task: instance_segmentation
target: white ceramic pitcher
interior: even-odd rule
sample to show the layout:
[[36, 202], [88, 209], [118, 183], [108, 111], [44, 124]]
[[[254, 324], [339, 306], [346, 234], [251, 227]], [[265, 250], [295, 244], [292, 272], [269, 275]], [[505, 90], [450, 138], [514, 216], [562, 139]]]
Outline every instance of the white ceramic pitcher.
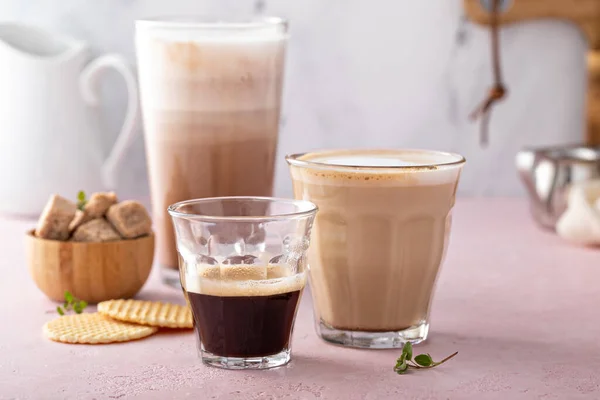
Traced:
[[[134, 74], [123, 58], [117, 55], [104, 55], [90, 62], [90, 49], [86, 43], [29, 26], [11, 23], [0, 23], [0, 213], [38, 215], [52, 192], [75, 198], [78, 190], [95, 191], [115, 188], [116, 169], [122, 156], [133, 140], [138, 110], [137, 84]], [[111, 68], [119, 72], [124, 78], [128, 94], [128, 106], [122, 129], [111, 151], [106, 155], [102, 131], [100, 133], [97, 82], [102, 72]]]

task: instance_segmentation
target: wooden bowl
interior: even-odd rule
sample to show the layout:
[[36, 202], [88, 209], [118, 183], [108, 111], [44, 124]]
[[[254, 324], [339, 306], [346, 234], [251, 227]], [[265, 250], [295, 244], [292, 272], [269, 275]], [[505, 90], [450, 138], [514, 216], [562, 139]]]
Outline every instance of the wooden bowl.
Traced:
[[32, 231], [27, 233], [27, 256], [30, 275], [40, 290], [53, 300], [63, 302], [65, 291], [69, 291], [77, 298], [92, 303], [113, 299], [129, 298], [135, 295], [145, 283], [151, 270], [154, 256], [154, 235], [128, 240], [94, 243], [72, 242], [49, 240], [35, 237]]

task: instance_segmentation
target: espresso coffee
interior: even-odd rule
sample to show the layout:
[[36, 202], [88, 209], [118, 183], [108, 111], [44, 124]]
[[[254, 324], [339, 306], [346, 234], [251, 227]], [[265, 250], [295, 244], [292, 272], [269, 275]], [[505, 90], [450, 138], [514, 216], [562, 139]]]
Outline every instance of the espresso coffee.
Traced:
[[289, 159], [296, 198], [310, 200], [319, 207], [312, 234], [313, 238], [308, 257], [311, 279], [311, 290], [318, 322], [326, 329], [372, 333], [402, 331], [427, 325], [434, 284], [447, 247], [453, 207], [460, 168], [462, 158], [444, 153], [409, 151], [370, 151], [364, 150], [315, 153]]
[[273, 355], [289, 349], [294, 318], [305, 282], [304, 274], [292, 275], [289, 269], [281, 266], [229, 265], [196, 266], [200, 275], [196, 278], [188, 274], [186, 280], [186, 290], [195, 321], [195, 328], [204, 350], [216, 356], [247, 358]]
[[269, 196], [272, 192], [275, 156], [277, 143], [285, 46], [285, 35], [275, 29], [250, 29], [242, 34], [236, 30], [206, 27], [168, 21], [157, 23], [141, 21], [138, 25], [136, 38], [146, 147], [154, 222], [157, 233], [157, 257], [160, 265], [177, 269], [177, 256], [173, 227], [166, 211], [169, 204], [188, 199], [221, 196]]

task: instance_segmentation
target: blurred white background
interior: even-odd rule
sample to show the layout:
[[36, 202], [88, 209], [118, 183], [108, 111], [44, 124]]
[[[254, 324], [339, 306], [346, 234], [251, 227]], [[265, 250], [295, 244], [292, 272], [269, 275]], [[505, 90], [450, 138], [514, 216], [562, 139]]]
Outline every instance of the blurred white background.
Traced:
[[[488, 30], [464, 21], [461, 0], [168, 0], [1, 0], [0, 13], [2, 20], [26, 22], [58, 31], [89, 42], [95, 55], [111, 52], [121, 53], [134, 65], [133, 31], [135, 18], [162, 15], [211, 13], [241, 13], [254, 12], [284, 16], [291, 20], [291, 34], [276, 182], [276, 195], [291, 195], [291, 186], [283, 156], [288, 153], [320, 148], [347, 147], [419, 147], [459, 152], [466, 156], [467, 162], [459, 192], [464, 195], [517, 195], [523, 192], [514, 167], [514, 156], [520, 147], [581, 141], [584, 136], [585, 53], [587, 45], [578, 30], [565, 23], [550, 21], [518, 25], [502, 29], [503, 66], [509, 91], [509, 99], [497, 107], [492, 118], [490, 147], [480, 150], [478, 143], [478, 126], [466, 118], [491, 85]], [[122, 197], [146, 197], [147, 189], [143, 141], [141, 133], [126, 157], [118, 186]], [[107, 77], [103, 90], [106, 105], [105, 147], [108, 152], [122, 121], [126, 101], [124, 85], [116, 74]]]

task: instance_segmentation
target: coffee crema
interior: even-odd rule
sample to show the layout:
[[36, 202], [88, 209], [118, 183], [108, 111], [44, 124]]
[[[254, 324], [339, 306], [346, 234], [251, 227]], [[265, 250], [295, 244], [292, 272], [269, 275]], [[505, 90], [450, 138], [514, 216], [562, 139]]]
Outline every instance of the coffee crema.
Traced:
[[288, 157], [296, 198], [313, 201], [319, 208], [313, 229], [313, 238], [308, 258], [315, 312], [319, 322], [330, 328], [347, 331], [382, 332], [400, 331], [426, 324], [434, 286], [448, 243], [449, 231], [460, 169], [456, 166], [464, 161], [462, 157], [446, 153], [415, 151], [344, 150], [340, 151], [320, 152]]

